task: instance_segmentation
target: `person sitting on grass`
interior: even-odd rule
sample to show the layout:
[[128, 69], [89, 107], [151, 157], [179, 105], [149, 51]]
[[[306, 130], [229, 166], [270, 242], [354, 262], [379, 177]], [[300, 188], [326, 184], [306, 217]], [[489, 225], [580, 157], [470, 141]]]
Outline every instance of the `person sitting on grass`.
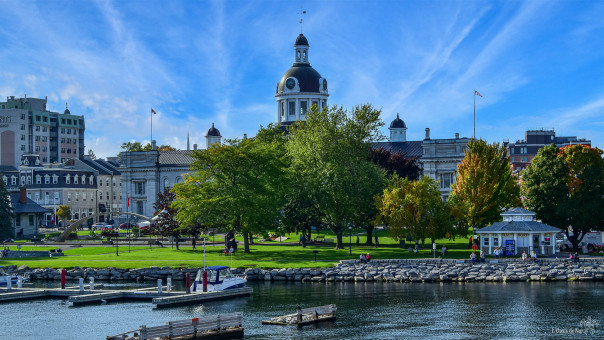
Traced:
[[371, 256], [368, 252], [366, 256], [366, 261], [367, 263], [370, 262], [371, 258]]
[[365, 263], [366, 262], [366, 258], [364, 254], [362, 252], [360, 256], [360, 261], [361, 263]]

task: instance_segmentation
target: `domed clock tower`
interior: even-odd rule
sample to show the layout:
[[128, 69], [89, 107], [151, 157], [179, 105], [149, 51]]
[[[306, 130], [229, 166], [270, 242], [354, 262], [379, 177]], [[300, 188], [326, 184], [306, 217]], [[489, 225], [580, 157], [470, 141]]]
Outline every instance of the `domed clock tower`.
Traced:
[[327, 88], [327, 80], [320, 75], [315, 69], [310, 66], [308, 55], [309, 44], [305, 36], [301, 33], [297, 38], [294, 45], [295, 56], [294, 63], [290, 69], [284, 74], [278, 83], [276, 91], [277, 111], [277, 123], [280, 125], [288, 125], [296, 121], [302, 120], [306, 120], [306, 114], [312, 105], [316, 105], [320, 110], [327, 106], [327, 99], [329, 95]]

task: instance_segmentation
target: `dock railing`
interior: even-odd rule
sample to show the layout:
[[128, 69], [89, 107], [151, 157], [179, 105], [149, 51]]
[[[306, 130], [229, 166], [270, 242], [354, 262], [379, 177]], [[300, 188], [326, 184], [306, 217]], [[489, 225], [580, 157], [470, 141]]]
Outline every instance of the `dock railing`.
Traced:
[[169, 321], [166, 325], [150, 327], [143, 325], [137, 330], [127, 332], [112, 336], [108, 336], [106, 340], [115, 340], [128, 339], [128, 334], [139, 332], [139, 339], [165, 338], [169, 339], [182, 336], [191, 335], [195, 335], [199, 333], [225, 330], [231, 328], [242, 328], [243, 315], [240, 311], [235, 313], [205, 316], [203, 317], [177, 321]]

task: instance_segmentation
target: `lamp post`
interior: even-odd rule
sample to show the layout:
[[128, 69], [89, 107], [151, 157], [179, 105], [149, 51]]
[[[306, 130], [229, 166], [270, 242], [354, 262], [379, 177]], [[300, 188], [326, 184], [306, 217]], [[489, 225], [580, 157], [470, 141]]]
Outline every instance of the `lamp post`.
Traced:
[[348, 227], [349, 229], [349, 255], [352, 255], [351, 250], [351, 244], [352, 246], [351, 238], [352, 226], [349, 225]]

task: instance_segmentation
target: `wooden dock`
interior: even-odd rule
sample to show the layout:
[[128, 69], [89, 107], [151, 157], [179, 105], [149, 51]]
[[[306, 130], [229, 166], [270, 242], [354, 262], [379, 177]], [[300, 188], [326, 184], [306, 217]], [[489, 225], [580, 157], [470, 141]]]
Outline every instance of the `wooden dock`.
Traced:
[[166, 325], [150, 327], [143, 325], [138, 329], [111, 336], [107, 336], [106, 340], [135, 340], [158, 339], [205, 339], [209, 338], [216, 339], [228, 339], [243, 338], [244, 332], [242, 325], [243, 314], [239, 312], [227, 314], [213, 315], [185, 320], [167, 322]]
[[147, 288], [131, 290], [89, 290], [87, 287], [81, 291], [78, 287], [70, 287], [65, 289], [55, 288], [22, 288], [0, 289], [0, 303], [20, 301], [44, 298], [65, 298], [73, 306], [104, 303], [117, 300], [126, 301], [139, 300], [152, 302], [154, 306], [159, 308], [179, 306], [189, 304], [194, 304], [209, 301], [220, 300], [252, 295], [253, 290], [251, 287], [247, 287], [222, 291], [208, 292], [188, 293], [181, 291], [167, 291], [165, 286], [160, 293], [157, 288]]
[[297, 313], [272, 318], [269, 320], [263, 320], [261, 324], [268, 325], [295, 325], [300, 327], [307, 325], [336, 320], [336, 313], [337, 309], [335, 304], [303, 309], [299, 309]]

